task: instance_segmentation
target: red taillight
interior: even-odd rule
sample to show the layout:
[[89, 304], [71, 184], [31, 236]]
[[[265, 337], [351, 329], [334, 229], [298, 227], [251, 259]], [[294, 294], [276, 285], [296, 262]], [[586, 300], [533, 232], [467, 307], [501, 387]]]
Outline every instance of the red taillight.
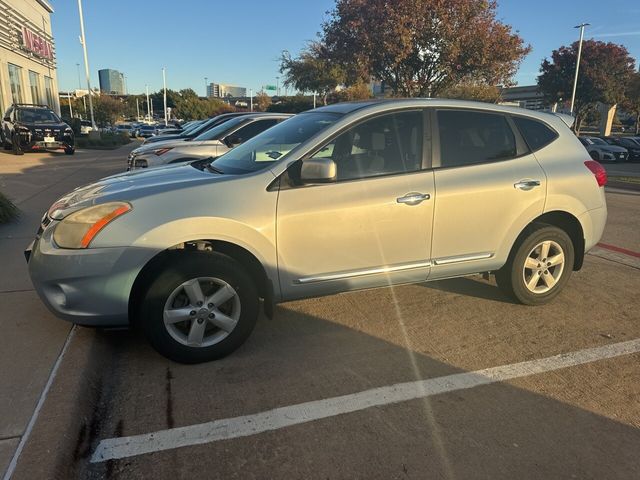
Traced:
[[593, 173], [596, 179], [598, 186], [601, 187], [606, 185], [608, 179], [606, 170], [604, 168], [599, 162], [593, 160], [589, 160], [584, 162], [585, 166]]

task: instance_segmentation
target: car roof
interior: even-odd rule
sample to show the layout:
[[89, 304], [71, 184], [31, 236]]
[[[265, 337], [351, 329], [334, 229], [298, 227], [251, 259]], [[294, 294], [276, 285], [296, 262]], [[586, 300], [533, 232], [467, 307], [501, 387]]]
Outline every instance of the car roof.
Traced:
[[573, 117], [566, 115], [540, 111], [535, 111], [519, 107], [475, 101], [438, 98], [403, 98], [401, 99], [374, 99], [362, 101], [346, 102], [320, 107], [306, 112], [326, 112], [346, 115], [384, 112], [398, 108], [423, 108], [427, 107], [446, 108], [454, 108], [474, 110], [489, 110], [499, 113], [503, 113], [534, 118], [558, 127], [566, 127], [573, 123]]

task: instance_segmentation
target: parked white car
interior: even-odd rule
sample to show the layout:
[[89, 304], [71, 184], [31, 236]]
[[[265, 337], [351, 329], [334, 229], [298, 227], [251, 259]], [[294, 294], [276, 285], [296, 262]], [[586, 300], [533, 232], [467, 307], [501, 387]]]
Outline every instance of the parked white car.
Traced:
[[287, 114], [280, 114], [258, 113], [239, 116], [215, 127], [192, 139], [179, 139], [153, 143], [139, 147], [129, 154], [127, 170], [134, 170], [144, 168], [151, 168], [169, 164], [220, 156], [235, 147], [293, 115]]

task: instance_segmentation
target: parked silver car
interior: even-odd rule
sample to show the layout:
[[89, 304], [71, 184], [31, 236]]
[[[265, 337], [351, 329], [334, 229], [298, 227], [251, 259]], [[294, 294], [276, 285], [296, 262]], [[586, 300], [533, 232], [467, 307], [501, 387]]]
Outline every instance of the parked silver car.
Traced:
[[168, 140], [141, 146], [130, 153], [127, 163], [127, 170], [133, 170], [143, 168], [151, 168], [169, 164], [212, 157], [217, 157], [291, 116], [286, 114], [257, 113], [226, 118], [224, 122], [206, 131], [194, 138], [186, 140], [182, 138]]
[[592, 159], [599, 161], [622, 162], [626, 162], [628, 159], [628, 153], [627, 149], [616, 145], [611, 145], [602, 139], [597, 137], [582, 136], [584, 137], [579, 137], [579, 140], [585, 148], [586, 148]]
[[25, 251], [36, 292], [55, 314], [74, 323], [97, 326], [136, 325], [159, 352], [179, 362], [200, 362], [220, 358], [238, 348], [252, 331], [261, 307], [271, 317], [274, 303], [359, 289], [493, 272], [500, 288], [518, 302], [535, 306], [551, 301], [565, 287], [573, 270], [581, 269], [585, 253], [600, 240], [607, 216], [604, 189], [606, 171], [589, 157], [563, 117], [516, 108], [461, 101], [410, 99], [338, 104], [299, 114], [260, 134], [215, 160], [119, 174], [75, 190], [57, 201], [45, 215], [34, 243]]

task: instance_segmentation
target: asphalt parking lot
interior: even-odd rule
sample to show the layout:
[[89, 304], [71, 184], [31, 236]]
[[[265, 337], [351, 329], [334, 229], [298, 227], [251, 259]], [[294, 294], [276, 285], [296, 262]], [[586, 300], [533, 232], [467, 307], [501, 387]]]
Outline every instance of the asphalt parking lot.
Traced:
[[[22, 252], [36, 230], [41, 214], [59, 195], [77, 186], [122, 169], [129, 147], [109, 152], [81, 152], [73, 157], [36, 154], [15, 157], [0, 153], [0, 190], [11, 196], [25, 213], [18, 223], [0, 227], [0, 260], [4, 266], [0, 284], [0, 324], [7, 333], [0, 338], [0, 473], [9, 468], [15, 479], [64, 478], [128, 479], [145, 478], [448, 478], [638, 478], [640, 464], [640, 191], [608, 189], [609, 220], [601, 245], [588, 255], [582, 271], [573, 274], [568, 286], [552, 304], [541, 307], [518, 306], [502, 295], [491, 280], [475, 277], [357, 292], [279, 305], [272, 321], [262, 316], [248, 342], [228, 358], [212, 363], [193, 366], [178, 365], [162, 358], [132, 331], [73, 328], [52, 316], [38, 300], [30, 285]], [[628, 165], [631, 173], [640, 174], [640, 164]]]

